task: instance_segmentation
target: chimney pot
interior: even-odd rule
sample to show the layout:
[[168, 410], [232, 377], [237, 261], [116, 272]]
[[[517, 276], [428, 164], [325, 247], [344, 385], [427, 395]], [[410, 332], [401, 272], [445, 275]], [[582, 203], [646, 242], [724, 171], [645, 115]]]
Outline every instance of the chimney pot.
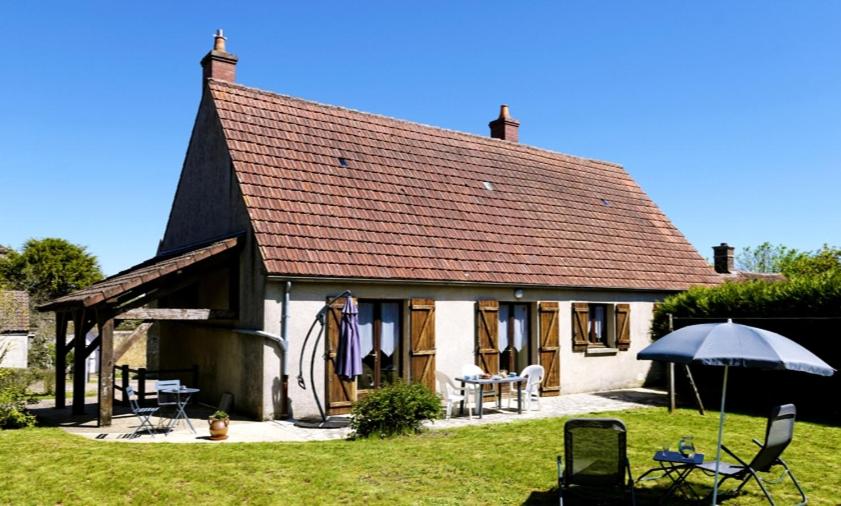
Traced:
[[201, 65], [203, 70], [203, 84], [208, 79], [212, 79], [230, 82], [235, 82], [236, 72], [237, 56], [226, 51], [226, 39], [222, 29], [218, 29], [214, 36], [214, 42], [213, 49], [205, 55], [201, 61]]
[[734, 247], [730, 246], [726, 242], [722, 242], [719, 246], [713, 246], [714, 256], [714, 268], [717, 273], [724, 274], [729, 274], [735, 272], [734, 253]]
[[511, 118], [508, 105], [502, 104], [500, 107], [500, 113], [498, 118], [489, 123], [491, 137], [494, 138], [514, 142], [518, 142], [518, 130], [520, 123], [516, 120]]

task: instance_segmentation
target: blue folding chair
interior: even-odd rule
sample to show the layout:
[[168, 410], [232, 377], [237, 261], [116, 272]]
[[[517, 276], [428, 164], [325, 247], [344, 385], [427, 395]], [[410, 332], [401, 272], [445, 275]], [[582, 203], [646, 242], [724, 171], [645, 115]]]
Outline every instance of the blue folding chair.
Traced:
[[145, 430], [150, 436], [154, 437], [155, 428], [151, 422], [151, 417], [157, 413], [160, 408], [158, 407], [141, 407], [138, 402], [135, 390], [130, 386], [126, 388], [126, 393], [128, 397], [130, 406], [133, 413], [140, 420], [140, 424], [129, 437], [134, 438], [140, 431]]

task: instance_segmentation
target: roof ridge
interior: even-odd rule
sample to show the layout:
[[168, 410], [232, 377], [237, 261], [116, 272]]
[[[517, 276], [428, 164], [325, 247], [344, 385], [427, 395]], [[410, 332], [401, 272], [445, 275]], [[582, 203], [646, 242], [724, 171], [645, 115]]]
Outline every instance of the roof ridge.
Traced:
[[500, 146], [499, 142], [506, 142], [505, 146], [565, 157], [592, 163], [623, 169], [625, 168], [619, 163], [560, 152], [546, 148], [518, 142], [514, 143], [475, 134], [410, 120], [333, 104], [326, 103], [262, 89], [228, 81], [215, 80], [211, 78], [207, 80], [214, 84], [245, 90], [271, 96], [298, 101], [317, 106], [360, 114], [376, 118], [403, 123], [439, 131], [445, 133], [466, 136], [472, 139], [476, 139], [488, 145]]

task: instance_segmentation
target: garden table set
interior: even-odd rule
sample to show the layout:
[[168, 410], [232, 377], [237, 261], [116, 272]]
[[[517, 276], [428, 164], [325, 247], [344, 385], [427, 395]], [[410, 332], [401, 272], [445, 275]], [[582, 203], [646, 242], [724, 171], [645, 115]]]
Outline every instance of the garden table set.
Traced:
[[[497, 405], [500, 410], [502, 407], [502, 385], [507, 384], [511, 385], [516, 384], [517, 388], [517, 413], [522, 414], [522, 384], [529, 379], [524, 376], [497, 376], [485, 379], [479, 378], [469, 378], [465, 377], [457, 378], [463, 388], [467, 385], [474, 385], [476, 400], [475, 404], [478, 412], [478, 416], [481, 420], [483, 413], [483, 394], [485, 385], [496, 385], [497, 391]], [[460, 414], [464, 416], [464, 401], [460, 402]]]

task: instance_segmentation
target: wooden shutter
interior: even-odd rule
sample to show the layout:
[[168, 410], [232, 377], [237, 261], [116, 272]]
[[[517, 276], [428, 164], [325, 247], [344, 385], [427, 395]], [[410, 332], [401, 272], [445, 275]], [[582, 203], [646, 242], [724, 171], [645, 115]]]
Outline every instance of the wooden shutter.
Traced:
[[588, 346], [589, 303], [573, 303], [572, 332], [573, 341], [572, 344], [572, 350], [575, 352], [585, 352]]
[[326, 331], [327, 335], [325, 341], [326, 350], [325, 357], [325, 366], [326, 402], [328, 415], [345, 414], [350, 412], [352, 404], [356, 399], [356, 380], [344, 380], [336, 373], [336, 358], [339, 345], [340, 335], [341, 312], [344, 306], [345, 299], [343, 298], [331, 304], [327, 312]]
[[544, 369], [544, 378], [541, 388], [541, 396], [556, 396], [560, 394], [559, 338], [559, 304], [555, 302], [540, 302], [539, 307], [539, 363]]
[[431, 299], [410, 299], [410, 336], [411, 340], [410, 357], [410, 382], [419, 383], [424, 385], [434, 392], [435, 388], [435, 301]]
[[[480, 367], [487, 373], [494, 374], [499, 372], [498, 326], [498, 319], [499, 305], [497, 300], [483, 300], [477, 302], [477, 335], [476, 364]], [[493, 385], [487, 385], [491, 388], [487, 390], [493, 390]]]
[[630, 347], [630, 304], [616, 304], [614, 309], [616, 334], [616, 347], [620, 350], [627, 351]]

